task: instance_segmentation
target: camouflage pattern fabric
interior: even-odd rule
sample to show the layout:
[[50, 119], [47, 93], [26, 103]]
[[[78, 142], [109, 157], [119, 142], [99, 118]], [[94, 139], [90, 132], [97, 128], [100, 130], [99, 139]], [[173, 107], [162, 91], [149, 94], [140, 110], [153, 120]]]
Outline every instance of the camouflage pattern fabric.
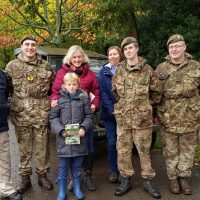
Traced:
[[11, 101], [10, 113], [11, 119], [14, 124], [18, 126], [33, 126], [31, 125], [38, 126], [48, 124], [48, 119], [50, 107], [50, 102], [48, 94], [53, 73], [52, 72], [50, 66], [47, 61], [43, 60], [38, 56], [37, 59], [31, 62], [25, 62], [23, 59], [23, 55], [19, 54], [18, 58], [14, 60], [9, 62], [5, 70], [9, 78], [12, 83], [13, 89], [13, 93]]
[[48, 147], [48, 127], [50, 104], [50, 99], [48, 95], [50, 88], [50, 84], [53, 78], [53, 74], [50, 65], [38, 55], [35, 60], [30, 62], [26, 62], [23, 58], [23, 54], [21, 52], [16, 59], [8, 63], [5, 70], [13, 88], [12, 90], [13, 92], [11, 102], [10, 110], [10, 114], [11, 120], [15, 126], [16, 130], [16, 134], [18, 139], [20, 159], [20, 165], [19, 172], [21, 175], [30, 174], [32, 173], [31, 166], [31, 160], [33, 152], [33, 144], [35, 149], [36, 171], [41, 174], [47, 172], [49, 168]]
[[141, 176], [145, 179], [150, 179], [154, 177], [156, 172], [152, 169], [149, 151], [151, 145], [152, 137], [152, 128], [140, 130], [134, 129], [126, 129], [124, 130], [122, 126], [117, 126], [117, 142], [118, 162], [118, 166], [120, 174], [124, 177], [128, 176], [132, 176], [134, 173], [134, 171], [132, 163], [132, 155], [133, 143], [134, 143], [137, 149], [140, 158], [141, 172]]
[[28, 126], [15, 126], [15, 130], [19, 147], [20, 162], [19, 173], [21, 175], [32, 174], [32, 170], [31, 166], [33, 150], [33, 144], [34, 146], [35, 157], [36, 165], [36, 171], [38, 174], [42, 174], [47, 173], [50, 167], [49, 159], [48, 142], [48, 130], [47, 126], [34, 127]]
[[152, 105], [150, 104], [155, 104], [159, 102], [160, 98], [160, 89], [161, 91], [160, 83], [153, 70], [146, 62], [147, 61], [139, 56], [139, 64], [132, 67], [127, 64], [124, 60], [117, 69], [112, 81], [112, 91], [114, 95], [117, 102], [115, 105], [114, 112], [117, 122], [117, 124], [124, 127], [124, 129], [140, 129], [151, 128], [153, 124], [152, 123]]
[[200, 89], [199, 90], [200, 82], [200, 64], [196, 61], [192, 59], [191, 55], [185, 54], [186, 60], [181, 64], [175, 65], [170, 62], [170, 57], [168, 56], [166, 57], [166, 61], [157, 66], [156, 73], [162, 83], [162, 100], [159, 106], [157, 106], [157, 113], [164, 128], [167, 132], [178, 133], [188, 133], [193, 132], [200, 129], [200, 97], [199, 93]]
[[164, 141], [164, 145], [163, 154], [165, 158], [166, 163], [167, 173], [169, 179], [175, 179], [178, 177], [190, 177], [191, 175], [191, 169], [193, 165], [193, 161], [195, 149], [197, 141], [197, 133], [195, 132], [191, 132], [188, 134], [179, 134], [167, 132], [165, 132], [163, 137]]
[[117, 143], [118, 163], [120, 174], [123, 176], [131, 176], [134, 172], [132, 164], [132, 153], [133, 143], [134, 143], [138, 151], [140, 158], [141, 170], [141, 174], [143, 178], [148, 178], [150, 179], [155, 176], [155, 173], [151, 166], [149, 151], [152, 139], [152, 104], [158, 103], [160, 99], [160, 85], [159, 80], [156, 76], [152, 68], [147, 64], [145, 59], [139, 57], [139, 61], [137, 65], [133, 66], [129, 66], [126, 61], [123, 61], [117, 69], [112, 81], [112, 90], [117, 102], [115, 105], [114, 112], [116, 118], [117, 124]]

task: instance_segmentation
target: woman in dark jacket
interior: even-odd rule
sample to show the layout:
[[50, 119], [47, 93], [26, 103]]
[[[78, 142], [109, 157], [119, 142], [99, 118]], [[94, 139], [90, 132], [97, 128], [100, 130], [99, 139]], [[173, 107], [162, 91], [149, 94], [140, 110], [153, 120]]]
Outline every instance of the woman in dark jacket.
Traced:
[[[79, 86], [79, 77], [74, 73], [67, 73], [64, 77], [64, 84], [60, 92], [60, 97], [58, 101], [58, 106], [51, 109], [50, 118], [51, 126], [52, 130], [56, 133], [57, 153], [60, 160], [60, 166], [57, 180], [59, 184], [59, 192], [57, 200], [64, 200], [67, 195], [66, 189], [68, 169], [70, 168], [73, 178], [73, 190], [75, 195], [77, 199], [83, 199], [84, 195], [80, 188], [80, 177], [82, 165], [83, 160], [84, 156], [88, 154], [87, 141], [87, 131], [91, 130], [92, 124], [92, 115], [90, 107], [90, 102], [87, 93], [78, 88]], [[71, 127], [78, 126], [77, 134], [79, 135], [69, 139], [69, 135], [70, 133], [66, 126]], [[78, 141], [80, 136], [80, 141]]]
[[101, 118], [103, 121], [106, 130], [108, 145], [108, 152], [109, 164], [110, 176], [109, 178], [110, 182], [114, 183], [118, 181], [118, 174], [117, 159], [116, 142], [117, 138], [116, 129], [116, 121], [113, 112], [114, 109], [115, 99], [111, 91], [112, 89], [112, 78], [115, 72], [115, 70], [117, 66], [122, 59], [122, 54], [120, 48], [116, 46], [113, 46], [108, 49], [107, 53], [109, 61], [109, 63], [103, 66], [103, 67], [100, 72], [99, 77], [100, 94], [101, 104]]

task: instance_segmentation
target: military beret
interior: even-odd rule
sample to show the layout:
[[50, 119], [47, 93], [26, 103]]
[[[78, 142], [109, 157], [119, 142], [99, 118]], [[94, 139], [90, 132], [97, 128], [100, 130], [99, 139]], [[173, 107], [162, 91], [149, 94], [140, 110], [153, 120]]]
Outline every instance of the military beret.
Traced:
[[138, 43], [137, 39], [133, 37], [128, 37], [124, 38], [124, 39], [121, 44], [121, 48], [123, 52], [123, 48], [128, 45], [132, 43]]
[[26, 40], [31, 40], [37, 42], [36, 38], [34, 37], [36, 36], [30, 35], [26, 35], [21, 39], [20, 44], [24, 44], [22, 43]]
[[170, 36], [167, 42], [167, 46], [170, 46], [168, 45], [179, 41], [185, 41], [182, 35], [178, 34], [176, 34], [171, 36]]

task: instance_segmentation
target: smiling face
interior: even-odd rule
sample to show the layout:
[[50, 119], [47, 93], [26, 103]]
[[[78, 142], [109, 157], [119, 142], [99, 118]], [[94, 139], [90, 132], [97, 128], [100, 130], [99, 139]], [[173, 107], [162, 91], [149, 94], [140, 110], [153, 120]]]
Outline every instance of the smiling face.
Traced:
[[121, 58], [121, 57], [117, 49], [113, 48], [114, 49], [109, 50], [108, 55], [108, 59], [111, 64], [115, 66], [120, 62]]
[[83, 61], [83, 56], [81, 52], [79, 51], [75, 52], [72, 56], [71, 60], [70, 60], [72, 65], [74, 65], [76, 67], [80, 67], [82, 65]]
[[125, 56], [127, 59], [128, 60], [134, 60], [137, 56], [138, 50], [139, 50], [138, 46], [133, 43], [127, 45], [123, 48], [123, 52]]
[[186, 49], [186, 46], [184, 41], [180, 41], [176, 42], [171, 44], [170, 43], [168, 47], [169, 55], [170, 57], [172, 62], [177, 63], [183, 62], [184, 58], [184, 54]]
[[36, 55], [37, 49], [37, 45], [36, 41], [30, 40], [25, 40], [21, 45], [21, 50], [22, 50], [25, 61], [29, 61], [34, 60]]

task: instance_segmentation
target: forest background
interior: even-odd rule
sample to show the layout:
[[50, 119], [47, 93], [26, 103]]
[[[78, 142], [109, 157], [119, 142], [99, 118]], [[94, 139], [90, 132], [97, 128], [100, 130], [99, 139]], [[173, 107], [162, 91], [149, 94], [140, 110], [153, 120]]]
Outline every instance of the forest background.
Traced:
[[[147, 59], [149, 64], [154, 68], [162, 61], [167, 54], [166, 41], [170, 35], [178, 33], [184, 36], [187, 44], [187, 51], [195, 57], [200, 62], [200, 0], [189, 0], [191, 1], [181, 0], [177, 1], [171, 0], [2, 0], [0, 4], [0, 68], [4, 69], [7, 63], [14, 58], [14, 49], [20, 45], [20, 40], [24, 35], [29, 34], [35, 35], [40, 45], [44, 46], [68, 48], [72, 45], [76, 44], [81, 45], [84, 49], [94, 51], [99, 53], [106, 54], [107, 49], [113, 45], [120, 45], [124, 37], [129, 36], [133, 36], [138, 39], [140, 46], [140, 54]], [[200, 165], [200, 146], [196, 147], [195, 162], [196, 164]], [[159, 142], [156, 144], [161, 147]]]
[[106, 54], [108, 47], [115, 45], [119, 45], [125, 36], [133, 36], [138, 39], [140, 46], [140, 54], [148, 60], [152, 67], [156, 67], [163, 59], [167, 55], [166, 42], [169, 36], [176, 33], [182, 34], [187, 42], [188, 48], [188, 52], [192, 54], [194, 58], [200, 61], [200, 0], [189, 0], [191, 1], [181, 0], [177, 1], [171, 0], [5, 0], [0, 2], [0, 68], [5, 68], [5, 65], [14, 57], [13, 52], [14, 48], [19, 47], [19, 40], [26, 34], [33, 34], [38, 38], [40, 45], [47, 46], [68, 48], [74, 44], [79, 44], [85, 49], [95, 51], [99, 53]]

